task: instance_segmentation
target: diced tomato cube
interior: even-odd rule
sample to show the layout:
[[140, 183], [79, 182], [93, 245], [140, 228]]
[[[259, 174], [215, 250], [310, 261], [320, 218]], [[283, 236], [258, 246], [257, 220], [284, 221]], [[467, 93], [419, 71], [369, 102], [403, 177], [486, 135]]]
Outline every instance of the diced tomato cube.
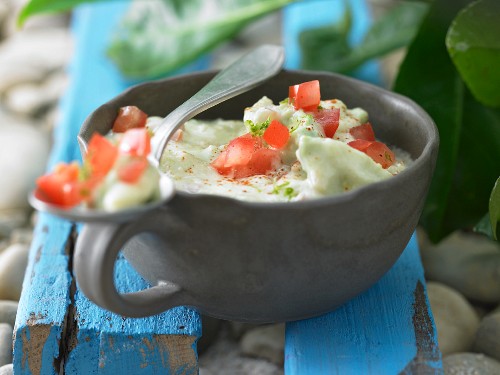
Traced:
[[365, 152], [366, 152], [366, 150], [372, 143], [372, 141], [367, 141], [362, 139], [358, 139], [347, 143], [349, 144], [348, 145], [360, 151]]
[[356, 149], [365, 153], [373, 159], [376, 162], [380, 164], [385, 169], [392, 165], [395, 160], [395, 156], [393, 152], [383, 143], [378, 141], [369, 141], [358, 139], [357, 140], [349, 142], [348, 145]]
[[142, 176], [148, 166], [148, 162], [146, 158], [134, 158], [129, 160], [124, 164], [119, 167], [117, 171], [118, 178], [122, 181], [126, 183], [132, 184], [137, 182]]
[[279, 151], [270, 149], [263, 147], [262, 140], [258, 137], [254, 137], [248, 133], [232, 140], [228, 145], [210, 165], [217, 170], [219, 174], [233, 178], [241, 178], [259, 174], [264, 174], [272, 170], [276, 169], [280, 162], [280, 156]]
[[383, 168], [385, 169], [389, 167], [393, 164], [395, 160], [395, 156], [393, 152], [382, 142], [374, 141], [366, 150], [367, 155], [371, 157], [374, 161], [382, 165]]
[[294, 106], [295, 110], [302, 109], [307, 111], [316, 109], [320, 103], [320, 86], [318, 80], [314, 80], [295, 85], [289, 87], [289, 100]]
[[273, 120], [264, 132], [263, 137], [267, 144], [272, 147], [276, 149], [282, 149], [287, 143], [290, 137], [290, 133], [287, 127], [277, 120]]
[[255, 175], [265, 174], [269, 172], [273, 171], [277, 169], [281, 163], [280, 151], [266, 148], [261, 148], [256, 151], [253, 155], [245, 170], [240, 171], [240, 177], [245, 177]]
[[145, 128], [134, 128], [126, 131], [123, 135], [120, 141], [119, 146], [119, 151], [123, 154], [127, 154], [133, 156], [143, 157], [147, 157], [151, 150], [151, 138], [147, 129]]
[[339, 126], [340, 112], [340, 108], [333, 108], [329, 109], [321, 109], [313, 112], [313, 116], [316, 122], [322, 125], [324, 133], [327, 138], [333, 138]]
[[43, 175], [36, 180], [37, 187], [35, 193], [38, 198], [46, 202], [64, 207], [71, 207], [79, 204], [83, 199], [80, 191], [81, 187], [79, 183], [79, 166], [75, 163], [68, 164], [62, 163], [56, 166], [53, 172]]
[[87, 153], [85, 156], [85, 161], [90, 167], [90, 176], [98, 180], [106, 175], [110, 171], [114, 164], [118, 154], [118, 148], [105, 137], [98, 133], [94, 133], [89, 142], [87, 149]]
[[125, 132], [130, 129], [135, 128], [141, 128], [145, 127], [148, 118], [147, 114], [135, 106], [126, 106], [120, 108], [117, 116], [114, 122], [112, 130], [116, 133], [121, 133]]
[[349, 130], [349, 133], [356, 139], [360, 139], [368, 141], [375, 141], [375, 137], [373, 129], [371, 123], [367, 122], [367, 123], [354, 127]]

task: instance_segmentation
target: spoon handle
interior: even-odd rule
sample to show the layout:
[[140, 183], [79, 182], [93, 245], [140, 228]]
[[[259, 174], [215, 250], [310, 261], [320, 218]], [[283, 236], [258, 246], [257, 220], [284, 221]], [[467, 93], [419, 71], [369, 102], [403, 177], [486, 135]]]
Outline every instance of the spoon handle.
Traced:
[[154, 163], [158, 166], [164, 150], [168, 141], [177, 128], [196, 115], [205, 110], [228, 99], [250, 90], [277, 74], [280, 70], [284, 61], [284, 51], [282, 46], [263, 45], [245, 55], [228, 67], [219, 72], [212, 80], [193, 96], [165, 117], [154, 138], [152, 158]]

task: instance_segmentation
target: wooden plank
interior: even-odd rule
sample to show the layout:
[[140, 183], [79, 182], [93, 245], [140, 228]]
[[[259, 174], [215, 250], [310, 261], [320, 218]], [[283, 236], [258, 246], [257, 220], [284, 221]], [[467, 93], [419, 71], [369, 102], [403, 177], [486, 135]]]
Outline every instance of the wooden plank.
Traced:
[[332, 374], [442, 374], [441, 356], [437, 344], [437, 337], [425, 291], [425, 281], [418, 251], [418, 245], [414, 235], [404, 252], [394, 267], [376, 284], [366, 292], [331, 313], [312, 319], [289, 323], [286, 328], [285, 361], [285, 375]]
[[66, 311], [70, 300], [69, 288], [71, 281], [71, 276], [67, 268], [68, 258], [66, 253], [67, 241], [71, 231], [71, 224], [67, 222], [42, 214], [36, 227], [30, 253], [23, 286], [23, 291], [19, 303], [14, 332], [14, 370], [16, 374], [59, 374], [59, 344], [65, 324]]
[[[80, 291], [76, 290], [73, 296], [72, 315], [72, 338], [68, 341], [76, 343], [68, 347], [65, 366], [66, 374], [105, 374], [128, 373], [157, 374], [160, 368], [162, 374], [197, 374], [197, 364], [196, 341], [201, 335], [201, 324], [199, 316], [194, 310], [182, 307], [172, 309], [166, 313], [151, 317], [138, 319], [122, 317], [99, 308], [85, 297]], [[149, 285], [137, 274], [124, 258], [120, 257], [115, 268], [117, 289], [123, 292], [139, 290]]]
[[[46, 215], [42, 215], [36, 229], [15, 328], [14, 369], [16, 374], [83, 374], [149, 373], [154, 374], [197, 374], [197, 362], [196, 341], [201, 335], [200, 317], [194, 310], [181, 307], [156, 316], [144, 319], [127, 319], [100, 309], [82, 295], [76, 286], [71, 272], [73, 246], [77, 233], [71, 223]], [[54, 134], [55, 144], [49, 163], [49, 169], [55, 162], [81, 159], [76, 138], [80, 126], [90, 112], [132, 84], [121, 77], [104, 53], [110, 32], [127, 6], [127, 2], [111, 2], [82, 6], [74, 12], [73, 31], [77, 48], [69, 71], [71, 83], [61, 103], [61, 119]], [[148, 286], [122, 257], [117, 263], [117, 287], [123, 291], [137, 290]], [[192, 69], [207, 65], [205, 60], [185, 69]]]
[[[443, 372], [440, 353], [437, 344], [437, 336], [425, 290], [425, 281], [415, 236], [414, 235], [404, 252], [396, 264], [379, 282], [366, 292], [333, 312], [316, 318], [286, 324], [285, 351], [285, 375], [330, 374], [439, 374]], [[308, 28], [329, 23], [340, 17], [342, 10], [337, 0], [301, 2], [288, 7], [284, 13], [284, 42], [287, 53], [287, 68], [296, 68], [300, 67], [300, 53], [298, 43], [298, 36], [301, 31]], [[354, 24], [353, 37], [359, 40], [369, 23], [366, 3], [361, 0], [349, 0], [353, 13]], [[376, 64], [369, 64], [356, 73], [357, 78], [380, 84]]]
[[[141, 319], [124, 318], [99, 308], [75, 288], [75, 292], [71, 294], [72, 301], [68, 333], [72, 333], [65, 357], [64, 371], [68, 374], [101, 374], [134, 373], [192, 374], [197, 373], [197, 364], [196, 341], [201, 335], [201, 324], [199, 316], [194, 310], [181, 307], [153, 317]], [[81, 124], [86, 116], [95, 108], [128, 87], [132, 83], [124, 80], [111, 63], [103, 58], [109, 35], [120, 16], [127, 7], [124, 3], [91, 4], [80, 7], [74, 17], [74, 31], [78, 48], [74, 57], [73, 74], [73, 96], [71, 112], [73, 123]], [[122, 257], [116, 264], [116, 287], [123, 292], [137, 290], [147, 287], [146, 283]]]

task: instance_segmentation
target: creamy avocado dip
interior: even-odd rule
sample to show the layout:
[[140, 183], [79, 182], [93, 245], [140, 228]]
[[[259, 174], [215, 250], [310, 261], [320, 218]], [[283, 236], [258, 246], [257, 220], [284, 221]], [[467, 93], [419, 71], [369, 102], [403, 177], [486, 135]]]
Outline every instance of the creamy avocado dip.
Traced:
[[[300, 109], [296, 110], [287, 99], [275, 105], [268, 97], [264, 97], [251, 107], [245, 109], [242, 121], [220, 119], [211, 121], [191, 120], [185, 123], [177, 137], [168, 143], [160, 164], [160, 170], [172, 178], [177, 189], [191, 193], [216, 194], [249, 201], [294, 201], [335, 195], [365, 185], [388, 178], [402, 171], [411, 161], [409, 155], [401, 150], [392, 148], [396, 158], [393, 164], [385, 169], [364, 152], [351, 147], [348, 143], [355, 140], [349, 130], [368, 122], [368, 113], [360, 108], [348, 109], [341, 100], [325, 100], [320, 102], [319, 108], [324, 109], [338, 108], [340, 112], [338, 127], [332, 139], [327, 137], [321, 125], [312, 114]], [[255, 129], [256, 124], [267, 124], [273, 120], [277, 120], [289, 130], [289, 138], [285, 146], [279, 150], [281, 165], [275, 170], [269, 173], [239, 178], [233, 178], [222, 175], [211, 165], [214, 161], [226, 148], [230, 141]], [[146, 126], [153, 131], [160, 124], [162, 119], [158, 117], [149, 117]]]

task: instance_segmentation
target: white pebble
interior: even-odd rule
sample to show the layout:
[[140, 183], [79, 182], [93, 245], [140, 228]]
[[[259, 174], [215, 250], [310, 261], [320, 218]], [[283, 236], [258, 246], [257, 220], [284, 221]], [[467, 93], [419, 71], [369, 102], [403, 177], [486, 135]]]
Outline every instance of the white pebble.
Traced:
[[0, 375], [12, 375], [14, 374], [13, 369], [13, 363], [5, 365], [1, 367], [0, 368]]
[[56, 28], [47, 28], [49, 29], [31, 30], [25, 29], [16, 33], [5, 40], [0, 46], [0, 84], [0, 94], [5, 92], [5, 90], [17, 84], [36, 81], [40, 81], [50, 73], [67, 65], [72, 54], [72, 39], [69, 31], [64, 29]]
[[443, 284], [435, 282], [427, 282], [428, 296], [435, 322], [438, 335], [438, 341], [439, 347], [443, 355], [466, 351], [471, 348], [475, 334], [479, 326], [479, 319], [475, 311], [466, 299], [457, 291]]
[[29, 249], [29, 245], [23, 244], [14, 244], [10, 246], [0, 254], [0, 299], [19, 300], [21, 293], [24, 276], [27, 264]]
[[13, 328], [15, 324], [15, 323], [18, 306], [18, 303], [14, 301], [8, 300], [0, 300], [0, 323], [5, 323], [10, 324]]
[[271, 325], [265, 325], [252, 329], [244, 334], [241, 340], [241, 348], [243, 353], [250, 356], [264, 358], [278, 365], [282, 365], [284, 358], [284, 351], [285, 329], [284, 324], [273, 324]]
[[0, 367], [10, 363], [12, 363], [12, 352], [13, 348], [12, 343], [13, 329], [11, 325], [4, 323], [0, 323]]
[[29, 192], [33, 189], [36, 178], [45, 172], [48, 157], [50, 149], [50, 139], [49, 134], [38, 129], [19, 123], [13, 118], [10, 123], [7, 117], [0, 122], [0, 169], [2, 172], [0, 175], [0, 186], [2, 186], [2, 194], [0, 194], [0, 210], [13, 209], [28, 207], [27, 197]]
[[67, 82], [66, 75], [61, 72], [55, 74], [51, 74], [42, 84], [32, 83], [26, 83], [15, 86], [8, 91], [5, 96], [5, 104], [10, 110], [16, 113], [27, 116], [35, 116], [40, 112], [55, 105], [63, 93]]

